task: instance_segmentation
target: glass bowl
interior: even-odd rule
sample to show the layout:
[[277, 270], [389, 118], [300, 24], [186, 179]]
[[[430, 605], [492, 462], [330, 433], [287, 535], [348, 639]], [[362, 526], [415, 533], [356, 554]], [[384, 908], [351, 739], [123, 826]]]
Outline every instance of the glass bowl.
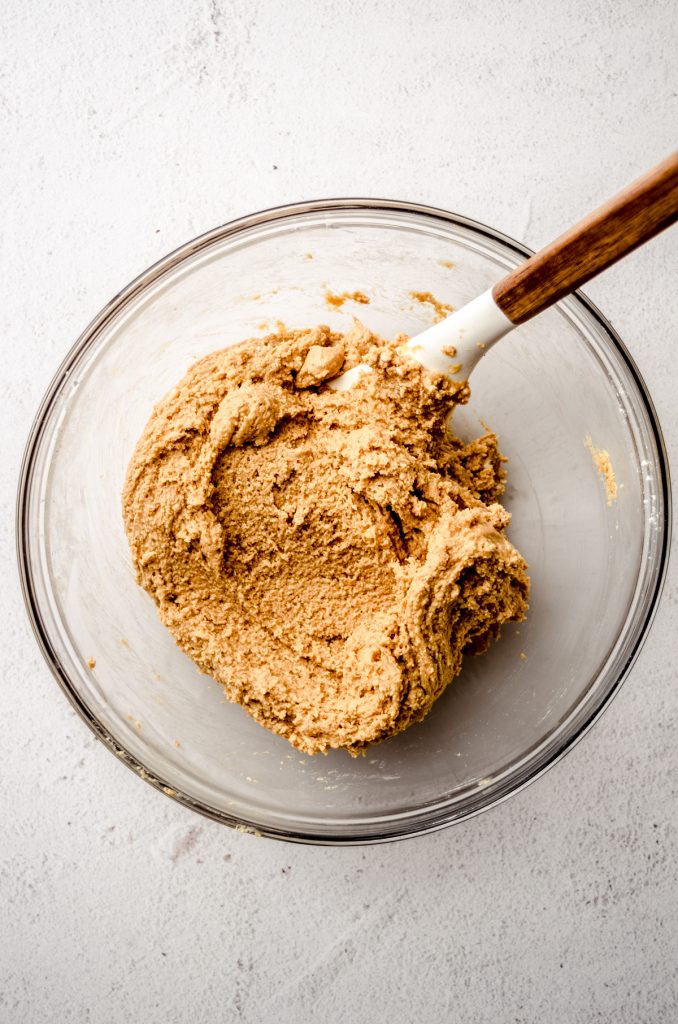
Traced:
[[[457, 306], [480, 293], [530, 253], [525, 247], [474, 221], [436, 209], [393, 201], [350, 199], [306, 203], [262, 212], [221, 227], [183, 246], [136, 279], [97, 316], [64, 360], [39, 410], [23, 461], [18, 504], [19, 563], [27, 606], [42, 652], [71, 702], [103, 742], [141, 777], [185, 805], [241, 830], [291, 840], [331, 844], [383, 841], [422, 833], [467, 818], [521, 788], [558, 759], [586, 731], [625, 679], [648, 631], [664, 578], [670, 529], [667, 459], [655, 413], [639, 372], [609, 324], [583, 296], [573, 296], [501, 341], [476, 368], [470, 405], [456, 414], [456, 432], [472, 436], [491, 424], [509, 461], [505, 504], [514, 513], [509, 535], [529, 563], [533, 586], [528, 621], [508, 627], [486, 655], [466, 658], [464, 669], [424, 722], [352, 759], [345, 751], [307, 757], [254, 722], [182, 653], [159, 621], [152, 600], [136, 585], [122, 523], [120, 494], [128, 459], [154, 405], [198, 357], [284, 322], [291, 327], [328, 323], [346, 329], [353, 312], [379, 334], [416, 333], [432, 322], [432, 307], [411, 297], [416, 290]], [[611, 505], [586, 440], [609, 453], [619, 490]], [[368, 294], [370, 305], [329, 306], [325, 294], [359, 290]]]

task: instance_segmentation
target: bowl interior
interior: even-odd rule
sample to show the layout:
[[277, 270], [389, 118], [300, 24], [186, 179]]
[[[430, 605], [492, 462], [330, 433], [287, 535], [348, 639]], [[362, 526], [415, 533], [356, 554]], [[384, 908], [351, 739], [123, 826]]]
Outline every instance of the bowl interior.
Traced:
[[[510, 335], [485, 356], [474, 374], [472, 401], [457, 414], [456, 431], [470, 437], [491, 425], [509, 462], [505, 503], [514, 516], [509, 535], [531, 566], [532, 607], [527, 622], [507, 627], [490, 652], [467, 663], [425, 722], [353, 759], [343, 751], [309, 758], [256, 724], [182, 654], [157, 618], [153, 602], [135, 583], [121, 517], [120, 495], [127, 462], [155, 402], [205, 353], [284, 324], [349, 326], [353, 313], [380, 334], [415, 333], [432, 322], [433, 308], [411, 297], [416, 290], [457, 306], [477, 295], [523, 258], [520, 249], [467, 222], [407, 209], [348, 207], [291, 212], [221, 232], [160, 265], [96, 321], [60, 376], [42, 417], [28, 466], [24, 538], [33, 611], [49, 654], [79, 705], [148, 776], [212, 814], [273, 834], [341, 840], [404, 834], [467, 815], [521, 784], [576, 735], [618, 682], [644, 631], [657, 584], [665, 514], [661, 464], [652, 421], [635, 376], [598, 316], [575, 297]], [[608, 450], [618, 486], [618, 498], [611, 505], [586, 443]], [[371, 303], [330, 308], [324, 295], [360, 289]]]

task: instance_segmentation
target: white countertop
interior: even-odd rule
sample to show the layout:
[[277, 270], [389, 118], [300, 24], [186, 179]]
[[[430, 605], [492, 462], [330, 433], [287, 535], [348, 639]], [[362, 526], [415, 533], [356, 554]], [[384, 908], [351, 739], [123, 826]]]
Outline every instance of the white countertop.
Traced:
[[[184, 240], [236, 216], [282, 202], [327, 196], [369, 195], [416, 200], [465, 213], [537, 247], [676, 146], [678, 7], [669, 0], [497, 0], [493, 3], [290, 0], [284, 3], [225, 0], [45, 4], [10, 5], [0, 80], [2, 235], [1, 527], [2, 837], [0, 848], [0, 1021], [35, 1024], [171, 1024], [177, 1022], [427, 1021], [652, 1024], [675, 1021], [678, 1013], [678, 559], [674, 558], [652, 633], [627, 683], [600, 722], [566, 759], [526, 791], [475, 819], [429, 837], [380, 847], [341, 849], [297, 847], [241, 835], [194, 815], [141, 782], [98, 744], [64, 699], [37, 650], [20, 599], [12, 538], [16, 472], [36, 405], [65, 352], [98, 309], [139, 271]], [[585, 289], [626, 340], [652, 393], [674, 464], [678, 450], [677, 335], [678, 229], [674, 229]]]

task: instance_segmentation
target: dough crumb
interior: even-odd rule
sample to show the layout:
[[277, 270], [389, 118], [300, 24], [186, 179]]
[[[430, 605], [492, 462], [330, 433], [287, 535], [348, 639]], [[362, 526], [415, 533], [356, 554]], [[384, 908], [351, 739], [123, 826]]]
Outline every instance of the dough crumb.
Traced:
[[452, 269], [455, 268], [455, 263], [450, 260], [442, 259], [438, 261], [439, 265], [448, 269]]
[[454, 311], [454, 307], [435, 298], [430, 291], [411, 291], [410, 296], [417, 301], [423, 304], [428, 304], [432, 306], [435, 314], [434, 322], [438, 322], [444, 319]]
[[303, 364], [295, 380], [296, 387], [305, 388], [311, 386], [316, 386], [323, 382], [336, 376], [343, 366], [345, 355], [344, 348], [341, 342], [333, 345], [325, 346], [314, 345], [310, 347]]
[[88, 660], [87, 664], [90, 670], [93, 670], [96, 666], [96, 660], [92, 657], [91, 656]]
[[607, 505], [611, 506], [618, 496], [618, 488], [616, 478], [608, 451], [604, 449], [595, 448], [591, 436], [587, 435], [585, 439], [585, 444], [591, 455], [595, 466], [604, 483], [607, 499]]
[[[448, 431], [450, 413], [469, 398], [468, 383], [429, 372], [398, 350], [406, 338], [381, 339], [357, 322], [344, 334], [323, 325], [305, 330], [286, 329], [212, 353], [197, 362], [153, 411], [128, 467], [123, 496], [125, 526], [139, 582], [155, 600], [159, 616], [184, 651], [260, 724], [285, 738], [306, 755], [343, 747], [353, 755], [423, 719], [461, 669], [464, 657], [485, 652], [505, 622], [524, 619], [530, 589], [525, 561], [505, 535], [511, 517], [500, 503], [506, 473], [496, 437], [491, 431], [465, 442]], [[360, 363], [372, 368], [349, 391], [334, 392], [323, 381]]]
[[345, 292], [338, 294], [333, 293], [328, 290], [325, 294], [325, 300], [328, 306], [332, 308], [341, 308], [346, 301], [352, 301], [361, 304], [369, 304], [370, 300], [368, 296], [361, 291]]
[[251, 835], [257, 837], [261, 837], [261, 832], [251, 826], [243, 824], [236, 825], [234, 830], [239, 833], [244, 834]]

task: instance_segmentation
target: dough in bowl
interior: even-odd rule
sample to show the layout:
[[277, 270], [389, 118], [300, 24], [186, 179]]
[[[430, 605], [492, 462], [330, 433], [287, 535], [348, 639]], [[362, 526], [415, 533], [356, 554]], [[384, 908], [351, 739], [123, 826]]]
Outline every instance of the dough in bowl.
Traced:
[[[505, 474], [496, 436], [490, 432], [467, 444], [450, 434], [448, 420], [456, 405], [468, 400], [468, 386], [430, 373], [397, 351], [403, 338], [384, 341], [358, 323], [345, 335], [324, 327], [283, 331], [217, 351], [198, 361], [154, 410], [129, 464], [123, 495], [124, 518], [138, 581], [155, 600], [162, 620], [182, 648], [261, 724], [309, 754], [344, 747], [354, 754], [422, 719], [461, 669], [463, 655], [483, 652], [505, 622], [525, 617], [529, 587], [526, 562], [505, 536], [510, 517], [500, 503]], [[349, 391], [333, 392], [323, 382], [360, 362], [372, 366]]]

